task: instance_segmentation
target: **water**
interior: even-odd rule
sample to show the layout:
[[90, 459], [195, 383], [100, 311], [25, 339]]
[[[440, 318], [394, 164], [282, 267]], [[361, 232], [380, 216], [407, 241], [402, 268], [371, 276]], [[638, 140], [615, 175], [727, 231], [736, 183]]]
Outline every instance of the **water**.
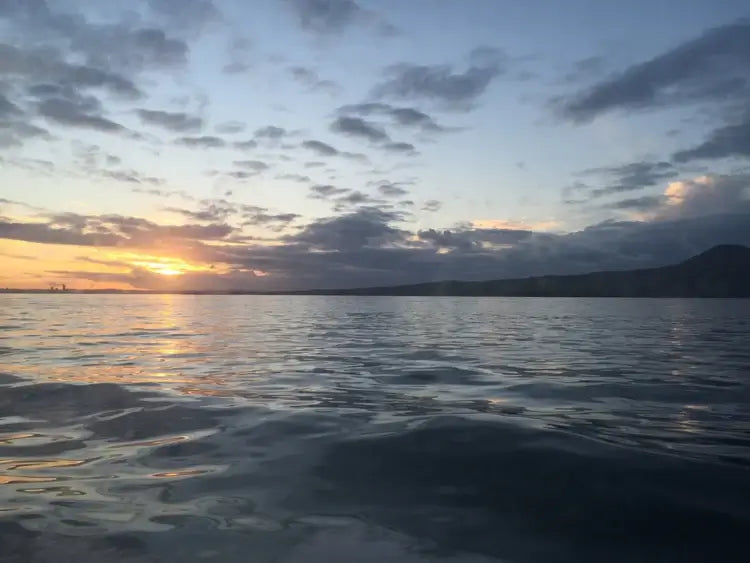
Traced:
[[188, 296], [0, 295], [0, 561], [250, 561], [257, 562], [592, 561], [746, 561], [750, 517], [750, 301]]

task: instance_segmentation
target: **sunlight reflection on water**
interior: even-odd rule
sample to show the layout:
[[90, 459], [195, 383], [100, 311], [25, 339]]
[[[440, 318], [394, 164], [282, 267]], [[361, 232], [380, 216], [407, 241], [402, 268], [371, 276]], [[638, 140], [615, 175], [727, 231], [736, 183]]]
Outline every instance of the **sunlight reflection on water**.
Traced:
[[[103, 538], [120, 553], [157, 558], [170, 554], [189, 560], [206, 551], [225, 561], [242, 560], [250, 547], [260, 561], [296, 561], [320, 552], [326, 542], [348, 553], [360, 546], [405, 561], [431, 560], [435, 553], [457, 553], [457, 560], [533, 559], [540, 544], [575, 561], [613, 555], [605, 547], [586, 544], [588, 516], [581, 520], [555, 509], [540, 517], [541, 496], [562, 495], [561, 503], [581, 502], [581, 514], [611, 514], [610, 526], [640, 528], [633, 506], [651, 507], [653, 493], [675, 511], [674, 525], [689, 531], [694, 506], [708, 506], [727, 535], [748, 510], [733, 505], [750, 466], [750, 344], [750, 301], [697, 300], [370, 298], [302, 297], [19, 295], [2, 297], [0, 347], [0, 508], [0, 537], [34, 546], [42, 538]], [[550, 474], [576, 484], [575, 492], [547, 491]], [[618, 558], [648, 560], [623, 540]], [[503, 481], [486, 467], [503, 468]]]

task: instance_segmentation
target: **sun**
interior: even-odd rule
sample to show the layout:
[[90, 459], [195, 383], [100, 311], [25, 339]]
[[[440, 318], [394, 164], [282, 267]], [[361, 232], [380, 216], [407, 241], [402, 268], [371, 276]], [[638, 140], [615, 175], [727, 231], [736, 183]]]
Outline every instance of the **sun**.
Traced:
[[209, 265], [192, 263], [179, 258], [131, 253], [110, 253], [108, 257], [125, 263], [132, 267], [140, 268], [154, 274], [174, 278], [190, 273], [213, 272], [216, 270]]
[[171, 277], [180, 276], [191, 270], [191, 267], [181, 261], [173, 260], [138, 260], [131, 262], [131, 263], [152, 273]]

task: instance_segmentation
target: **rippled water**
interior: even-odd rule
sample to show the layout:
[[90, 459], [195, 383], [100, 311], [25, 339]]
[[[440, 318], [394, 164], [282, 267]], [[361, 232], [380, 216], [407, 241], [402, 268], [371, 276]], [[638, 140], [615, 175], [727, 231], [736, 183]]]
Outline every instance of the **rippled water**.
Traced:
[[192, 296], [0, 295], [0, 561], [272, 561], [276, 562], [569, 561], [742, 561], [750, 520], [750, 301]]

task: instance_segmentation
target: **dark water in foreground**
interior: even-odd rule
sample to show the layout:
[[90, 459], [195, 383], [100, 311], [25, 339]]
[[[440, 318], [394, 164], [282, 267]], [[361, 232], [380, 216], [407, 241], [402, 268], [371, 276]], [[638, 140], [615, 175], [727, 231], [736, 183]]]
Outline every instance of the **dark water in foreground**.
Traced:
[[304, 297], [0, 295], [0, 561], [95, 561], [412, 562], [435, 561], [747, 561], [750, 532], [750, 301]]

